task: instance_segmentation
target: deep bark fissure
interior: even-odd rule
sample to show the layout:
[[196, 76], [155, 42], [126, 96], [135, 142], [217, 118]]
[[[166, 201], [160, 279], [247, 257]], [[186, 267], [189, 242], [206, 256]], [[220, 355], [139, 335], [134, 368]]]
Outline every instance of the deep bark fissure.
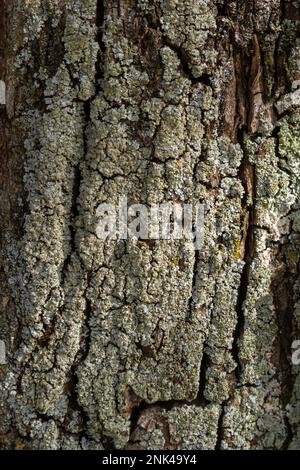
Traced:
[[195, 304], [197, 300], [197, 286], [198, 272], [198, 268], [200, 260], [200, 255], [199, 250], [195, 250], [195, 257], [193, 266], [192, 287], [191, 294], [188, 305], [188, 310], [186, 320], [187, 321], [191, 322], [193, 318], [193, 309], [195, 308]]
[[91, 329], [90, 322], [92, 314], [92, 307], [90, 299], [88, 297], [88, 290], [90, 286], [91, 279], [91, 275], [89, 272], [87, 280], [87, 286], [84, 294], [85, 302], [84, 320], [84, 324], [86, 328], [86, 332], [84, 334], [84, 338], [85, 338], [83, 351], [81, 359], [81, 363], [82, 362], [86, 359], [88, 355], [90, 350], [91, 338]]
[[[70, 376], [69, 380], [66, 385], [66, 389], [68, 396], [68, 407], [75, 411], [78, 411], [80, 415], [82, 423], [81, 424], [82, 429], [80, 433], [80, 439], [87, 436], [87, 430], [89, 418], [83, 406], [81, 406], [78, 394], [78, 390], [77, 388], [79, 379], [77, 375], [76, 370], [77, 365], [75, 361], [70, 371]], [[68, 415], [67, 413], [66, 418], [67, 420]]]
[[195, 77], [190, 67], [190, 63], [186, 53], [183, 48], [177, 45], [172, 43], [166, 35], [162, 35], [162, 39], [165, 45], [169, 47], [177, 56], [180, 62], [182, 70], [184, 74], [190, 81], [193, 85], [200, 83], [204, 84], [203, 85], [212, 87], [211, 78], [209, 74], [205, 73], [200, 76]]
[[215, 450], [222, 450], [222, 445], [224, 437], [224, 427], [223, 425], [226, 411], [225, 404], [224, 402], [221, 407], [221, 409], [218, 421], [217, 430], [217, 438], [215, 446]]
[[205, 397], [206, 375], [207, 371], [209, 368], [210, 364], [210, 360], [209, 356], [205, 351], [206, 343], [204, 343], [203, 350], [202, 358], [200, 367], [199, 382], [199, 387], [197, 396], [194, 402], [195, 405], [203, 407], [208, 404], [209, 404], [209, 402]]
[[69, 238], [70, 236], [69, 245], [69, 252], [67, 256], [64, 261], [61, 272], [62, 282], [63, 286], [65, 284], [67, 273], [72, 259], [72, 255], [76, 252], [76, 220], [78, 216], [79, 212], [78, 207], [78, 199], [80, 194], [81, 176], [80, 167], [78, 163], [73, 169], [73, 180], [72, 193], [70, 213], [69, 222]]
[[243, 184], [244, 189], [243, 210], [243, 222], [242, 220], [244, 234], [241, 243], [241, 248], [243, 252], [243, 257], [244, 265], [241, 277], [236, 307], [237, 315], [237, 323], [236, 328], [233, 334], [233, 340], [232, 353], [237, 366], [235, 371], [237, 382], [239, 382], [242, 370], [242, 365], [239, 356], [239, 342], [242, 336], [245, 322], [244, 309], [244, 302], [246, 301], [251, 267], [254, 255], [255, 245], [254, 227], [255, 221], [255, 169], [248, 161], [245, 155], [246, 151], [244, 147], [243, 140], [244, 139], [243, 130], [241, 130], [242, 134], [241, 137], [238, 137], [242, 150], [243, 148], [244, 158], [240, 167], [239, 176]]
[[[255, 166], [250, 163], [247, 154], [247, 149], [245, 145], [246, 138], [254, 138], [256, 132], [251, 131], [251, 123], [254, 117], [253, 110], [255, 98], [252, 87], [254, 82], [257, 78], [259, 66], [259, 59], [256, 54], [259, 54], [259, 45], [254, 44], [256, 40], [253, 36], [252, 43], [247, 49], [239, 47], [236, 43], [234, 36], [230, 35], [233, 43], [233, 58], [235, 74], [238, 78], [236, 85], [236, 114], [235, 118], [236, 124], [236, 140], [239, 145], [243, 155], [238, 174], [239, 179], [244, 189], [244, 193], [242, 201], [241, 226], [242, 237], [240, 241], [239, 254], [244, 264], [237, 293], [236, 312], [237, 320], [235, 329], [233, 332], [233, 340], [231, 352], [236, 365], [234, 372], [235, 374], [236, 387], [239, 386], [242, 374], [243, 365], [240, 360], [239, 349], [239, 344], [244, 332], [245, 322], [244, 305], [247, 297], [251, 268], [255, 252], [255, 213], [256, 193]], [[228, 399], [223, 402], [221, 406], [221, 412], [219, 417], [216, 449], [221, 449], [224, 436], [223, 422], [224, 422], [226, 406], [231, 398], [231, 394]]]
[[[103, 41], [103, 34], [105, 15], [105, 11], [104, 0], [97, 0], [96, 20], [97, 32], [97, 43], [98, 41], [100, 51], [103, 53], [105, 52], [105, 45]], [[98, 60], [98, 68], [100, 64]]]

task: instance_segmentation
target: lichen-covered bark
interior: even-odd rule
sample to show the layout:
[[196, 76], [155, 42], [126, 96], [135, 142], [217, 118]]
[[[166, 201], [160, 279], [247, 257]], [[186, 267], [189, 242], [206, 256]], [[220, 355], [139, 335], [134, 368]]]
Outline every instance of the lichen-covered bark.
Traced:
[[[6, 106], [1, 106], [1, 284], [1, 339], [5, 339], [8, 363], [1, 367], [1, 406], [0, 441], [2, 448], [68, 449], [300, 449], [300, 367], [291, 364], [291, 341], [300, 338], [299, 265], [300, 229], [299, 171], [300, 153], [300, 21], [298, 1], [262, 0], [135, 0], [1, 0], [1, 77], [7, 88]], [[198, 254], [182, 241], [156, 240], [105, 242], [96, 237], [96, 207], [103, 202], [116, 203], [125, 195], [130, 203], [150, 204], [172, 201], [205, 204], [204, 245]]]

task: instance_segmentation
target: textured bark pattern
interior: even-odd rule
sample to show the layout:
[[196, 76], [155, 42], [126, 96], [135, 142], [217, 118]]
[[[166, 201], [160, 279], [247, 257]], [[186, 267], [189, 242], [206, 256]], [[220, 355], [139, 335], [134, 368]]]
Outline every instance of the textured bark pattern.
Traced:
[[[262, 0], [109, 0], [1, 0], [1, 77], [7, 88], [7, 104], [1, 107], [1, 283], [1, 338], [6, 341], [8, 364], [2, 367], [0, 443], [3, 448], [82, 449], [126, 448], [141, 449], [300, 449], [300, 367], [291, 365], [291, 342], [300, 337], [299, 268], [300, 226], [299, 173], [300, 151], [300, 21], [298, 1]], [[96, 238], [96, 207], [102, 202], [118, 203], [119, 196], [128, 196], [129, 203], [205, 202], [204, 246], [198, 254], [181, 241], [150, 241], [106, 243]]]

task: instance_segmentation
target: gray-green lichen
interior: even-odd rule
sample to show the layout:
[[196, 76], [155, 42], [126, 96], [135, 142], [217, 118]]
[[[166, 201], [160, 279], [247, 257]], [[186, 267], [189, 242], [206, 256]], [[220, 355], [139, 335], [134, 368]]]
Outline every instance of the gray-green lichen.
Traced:
[[[206, 449], [299, 448], [299, 370], [292, 368], [286, 353], [292, 338], [299, 336], [297, 269], [299, 242], [299, 124], [296, 64], [299, 58], [299, 43], [294, 42], [291, 57], [283, 61], [288, 82], [283, 87], [274, 64], [279, 33], [288, 21], [292, 39], [299, 28], [299, 20], [281, 20], [280, 3], [260, 0], [253, 11], [245, 1], [238, 9], [233, 2], [223, 10], [218, 1], [138, 1], [136, 5], [121, 0], [117, 9], [104, 0], [104, 21], [99, 30], [96, 0], [41, 1], [15, 2], [11, 38], [18, 38], [13, 56], [15, 73], [22, 77], [11, 91], [10, 113], [24, 134], [24, 183], [27, 205], [21, 241], [9, 243], [7, 267], [20, 326], [18, 346], [10, 359], [2, 394], [2, 407], [10, 412], [1, 424], [3, 435], [13, 429], [17, 442], [30, 448], [59, 449], [148, 448]], [[97, 221], [96, 210], [100, 203], [118, 204], [120, 197], [128, 196], [128, 203], [152, 204], [172, 201], [205, 205], [204, 242], [199, 255], [184, 241], [101, 241], [96, 234]], [[59, 36], [59, 55], [50, 48], [52, 37]], [[235, 27], [235, 40], [229, 33]]]

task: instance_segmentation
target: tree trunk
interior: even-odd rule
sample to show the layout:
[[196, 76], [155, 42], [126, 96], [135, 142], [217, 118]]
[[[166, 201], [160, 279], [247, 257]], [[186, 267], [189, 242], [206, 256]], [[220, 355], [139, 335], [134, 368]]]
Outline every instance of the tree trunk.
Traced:
[[[292, 358], [294, 342], [300, 339], [299, 259], [300, 237], [299, 163], [300, 159], [300, 16], [298, 0], [25, 0], [1, 0], [1, 51], [0, 78], [6, 87], [6, 101], [1, 106], [1, 335], [7, 356], [1, 367], [1, 401], [0, 446], [5, 449], [300, 449], [300, 367]], [[192, 250], [184, 240], [101, 240], [97, 235], [97, 208], [101, 203], [118, 204], [121, 197], [128, 197], [128, 205], [170, 202], [204, 205], [204, 236], [201, 251]]]

